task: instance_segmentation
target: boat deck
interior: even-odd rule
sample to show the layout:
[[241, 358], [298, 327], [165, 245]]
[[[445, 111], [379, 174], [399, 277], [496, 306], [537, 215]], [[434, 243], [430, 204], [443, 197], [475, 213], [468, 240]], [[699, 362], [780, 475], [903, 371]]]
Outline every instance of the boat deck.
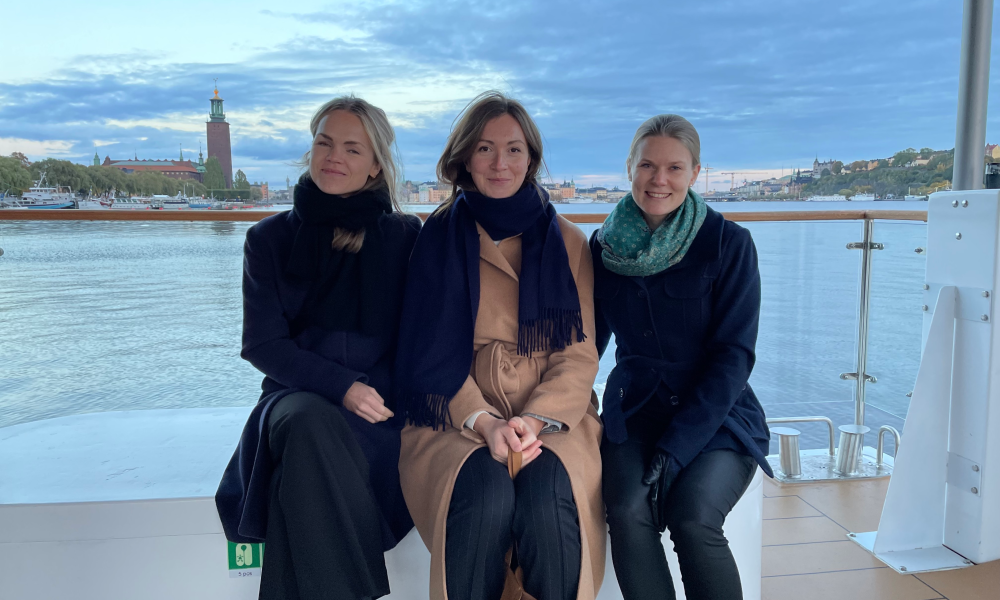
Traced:
[[765, 478], [762, 562], [762, 599], [767, 600], [932, 600], [984, 600], [1000, 598], [1000, 560], [963, 569], [911, 575], [899, 575], [846, 537], [847, 533], [873, 531], [877, 529], [889, 482], [888, 478], [809, 484], [781, 484]]

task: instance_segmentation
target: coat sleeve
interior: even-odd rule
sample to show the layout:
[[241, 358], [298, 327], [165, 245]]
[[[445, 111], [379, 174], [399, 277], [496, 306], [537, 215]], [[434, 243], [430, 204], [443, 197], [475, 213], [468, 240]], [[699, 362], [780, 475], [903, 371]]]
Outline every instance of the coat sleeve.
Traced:
[[310, 351], [302, 349], [291, 339], [289, 325], [279, 296], [276, 269], [265, 240], [258, 232], [251, 229], [247, 235], [244, 250], [243, 296], [244, 318], [241, 356], [268, 377], [285, 386], [315, 392], [337, 403], [341, 403], [345, 394], [354, 382], [368, 383], [367, 375], [352, 370]]
[[582, 420], [591, 404], [594, 381], [598, 371], [599, 359], [595, 343], [593, 266], [590, 249], [582, 232], [574, 242], [579, 244], [579, 260], [574, 275], [580, 301], [585, 338], [583, 342], [574, 342], [562, 350], [549, 354], [547, 369], [541, 378], [541, 383], [534, 389], [521, 413], [531, 413], [564, 424], [569, 431], [575, 428]]
[[744, 392], [754, 363], [761, 297], [757, 255], [750, 232], [740, 227], [724, 250], [724, 258], [713, 295], [712, 314], [713, 322], [708, 334], [704, 356], [707, 363], [689, 392], [681, 397], [681, 407], [657, 445], [677, 460], [681, 467], [687, 466], [701, 451], [718, 431], [740, 395]]

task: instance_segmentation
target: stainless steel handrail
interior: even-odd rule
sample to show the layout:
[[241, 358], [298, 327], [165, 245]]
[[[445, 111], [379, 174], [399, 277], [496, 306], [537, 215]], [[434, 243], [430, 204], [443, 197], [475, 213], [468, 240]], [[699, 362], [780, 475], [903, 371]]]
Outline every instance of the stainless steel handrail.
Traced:
[[884, 437], [884, 433], [891, 433], [894, 438], [894, 457], [898, 455], [901, 438], [900, 433], [894, 428], [888, 425], [884, 425], [879, 428], [877, 447], [877, 457], [876, 462], [878, 467], [881, 467], [883, 463]]
[[829, 452], [830, 456], [835, 456], [835, 441], [834, 424], [830, 418], [818, 416], [807, 416], [805, 417], [769, 418], [765, 420], [767, 425], [783, 423], [823, 422], [827, 424], [829, 436]]

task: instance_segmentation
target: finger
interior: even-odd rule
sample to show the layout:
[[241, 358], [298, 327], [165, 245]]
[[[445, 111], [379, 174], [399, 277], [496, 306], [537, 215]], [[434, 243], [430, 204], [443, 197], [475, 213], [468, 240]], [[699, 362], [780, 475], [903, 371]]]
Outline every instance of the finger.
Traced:
[[375, 402], [373, 398], [369, 403], [368, 406], [373, 413], [381, 417], [383, 420], [391, 417], [395, 414], [389, 409], [382, 404]]
[[373, 415], [369, 414], [366, 406], [363, 405], [352, 411], [358, 416], [367, 421], [373, 424], [377, 422]]
[[519, 417], [513, 417], [507, 422], [517, 433], [520, 437], [524, 432], [527, 428], [526, 423]]
[[374, 388], [369, 388], [370, 397], [371, 397], [379, 404], [383, 406], [385, 405], [385, 401], [378, 393]]
[[513, 428], [508, 426], [499, 428], [502, 437], [506, 443], [514, 452], [522, 452], [522, 446], [521, 442]]
[[540, 456], [541, 452], [541, 447], [538, 445], [529, 450], [522, 451], [522, 468]]

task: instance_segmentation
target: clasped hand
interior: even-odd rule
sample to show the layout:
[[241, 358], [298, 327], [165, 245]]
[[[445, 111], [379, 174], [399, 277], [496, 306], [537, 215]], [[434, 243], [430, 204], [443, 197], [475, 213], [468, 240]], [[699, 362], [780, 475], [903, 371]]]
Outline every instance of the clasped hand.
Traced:
[[541, 421], [532, 417], [514, 417], [507, 421], [495, 417], [485, 412], [476, 419], [473, 429], [483, 437], [489, 448], [492, 458], [506, 465], [509, 450], [522, 453], [522, 468], [535, 459], [541, 452], [542, 441], [538, 439], [538, 435], [544, 425]]
[[391, 417], [395, 414], [385, 406], [385, 402], [375, 389], [361, 382], [354, 382], [343, 398], [343, 406], [360, 417], [373, 424], [384, 421]]

